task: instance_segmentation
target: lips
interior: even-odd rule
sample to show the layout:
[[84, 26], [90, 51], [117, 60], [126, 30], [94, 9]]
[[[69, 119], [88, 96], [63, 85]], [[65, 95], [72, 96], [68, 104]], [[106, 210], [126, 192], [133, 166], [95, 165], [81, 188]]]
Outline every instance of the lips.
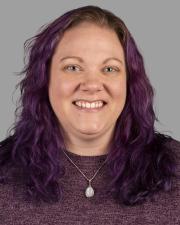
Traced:
[[94, 101], [90, 103], [89, 101], [74, 101], [73, 104], [74, 105], [79, 108], [82, 109], [96, 110], [99, 109], [103, 108], [107, 103], [103, 101]]
[[78, 99], [74, 101], [71, 103], [75, 104], [75, 102], [80, 101], [91, 103], [98, 101], [102, 101], [104, 103], [102, 104], [107, 104], [107, 102], [101, 99], [95, 100], [88, 100], [82, 99]]
[[[83, 112], [83, 111], [88, 112], [96, 112], [100, 111], [106, 106], [107, 102], [101, 99], [95, 100], [90, 99], [92, 100], [90, 100], [82, 99], [78, 99], [72, 102], [72, 104], [78, 109]], [[83, 104], [83, 102], [86, 103], [93, 104], [91, 103], [97, 102], [101, 102], [103, 103], [102, 106], [98, 104], [99, 106], [98, 108], [96, 104], [96, 107], [88, 107], [89, 105], [87, 107], [83, 107], [86, 105]], [[79, 102], [77, 101], [82, 102], [83, 105], [82, 107], [81, 103], [80, 105], [75, 102]]]

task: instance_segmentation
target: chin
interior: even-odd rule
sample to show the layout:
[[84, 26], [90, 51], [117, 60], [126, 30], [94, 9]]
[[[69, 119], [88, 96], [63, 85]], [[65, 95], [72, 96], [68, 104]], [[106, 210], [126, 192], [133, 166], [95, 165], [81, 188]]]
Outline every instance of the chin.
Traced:
[[101, 132], [99, 131], [85, 130], [87, 131], [84, 130], [79, 132], [83, 135], [81, 136], [88, 137], [95, 137], [99, 135], [100, 135]]

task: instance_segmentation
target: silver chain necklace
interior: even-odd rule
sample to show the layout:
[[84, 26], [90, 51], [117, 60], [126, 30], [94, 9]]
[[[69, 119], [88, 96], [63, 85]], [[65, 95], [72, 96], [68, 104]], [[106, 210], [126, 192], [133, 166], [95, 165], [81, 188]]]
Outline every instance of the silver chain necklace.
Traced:
[[94, 179], [98, 172], [106, 162], [107, 158], [106, 159], [100, 167], [96, 172], [92, 178], [90, 179], [88, 179], [84, 173], [79, 169], [77, 165], [75, 165], [75, 164], [69, 157], [63, 149], [62, 148], [63, 152], [69, 160], [78, 170], [84, 177], [88, 182], [88, 186], [85, 191], [85, 196], [89, 198], [89, 197], [93, 197], [95, 192], [94, 191], [94, 190], [91, 184], [92, 180]]

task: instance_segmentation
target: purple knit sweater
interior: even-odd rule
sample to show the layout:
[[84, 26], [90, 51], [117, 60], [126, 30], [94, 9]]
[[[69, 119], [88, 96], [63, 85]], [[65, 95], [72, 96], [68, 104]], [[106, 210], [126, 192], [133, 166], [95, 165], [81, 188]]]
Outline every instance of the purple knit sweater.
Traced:
[[[148, 200], [143, 204], [138, 206], [129, 206], [121, 205], [114, 201], [112, 197], [103, 196], [102, 191], [108, 182], [109, 180], [106, 164], [102, 167], [92, 182], [92, 186], [95, 190], [95, 195], [91, 198], [87, 198], [85, 195], [85, 189], [88, 183], [86, 179], [82, 175], [73, 164], [72, 165], [63, 153], [62, 159], [66, 169], [65, 174], [59, 181], [59, 182], [63, 189], [63, 198], [62, 202], [55, 203], [51, 204], [45, 203], [36, 204], [24, 201], [23, 194], [26, 190], [21, 182], [20, 174], [18, 170], [11, 168], [7, 170], [10, 177], [9, 181], [5, 184], [0, 184], [0, 225], [71, 225], [69, 224], [76, 225], [180, 225], [180, 201], [179, 180], [174, 179], [173, 187], [173, 191], [169, 193], [161, 192], [155, 195], [155, 203]], [[107, 155], [97, 156], [80, 156], [66, 151], [75, 164], [79, 167], [88, 178], [91, 178], [105, 159]], [[180, 155], [180, 142], [173, 140], [171, 144], [172, 148]]]

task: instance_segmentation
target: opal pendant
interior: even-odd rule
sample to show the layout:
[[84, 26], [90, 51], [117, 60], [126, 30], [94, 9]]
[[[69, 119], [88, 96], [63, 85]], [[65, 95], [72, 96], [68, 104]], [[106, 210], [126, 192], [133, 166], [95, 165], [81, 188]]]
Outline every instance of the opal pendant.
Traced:
[[87, 198], [92, 197], [94, 196], [94, 190], [91, 185], [89, 181], [89, 185], [86, 189], [85, 193], [86, 197], [89, 197]]

